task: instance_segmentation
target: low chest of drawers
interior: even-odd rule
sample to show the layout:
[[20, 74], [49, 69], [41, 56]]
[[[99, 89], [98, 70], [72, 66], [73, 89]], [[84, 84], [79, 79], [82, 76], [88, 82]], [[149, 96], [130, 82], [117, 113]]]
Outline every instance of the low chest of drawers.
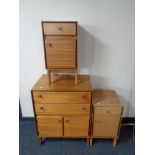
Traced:
[[89, 134], [90, 124], [90, 118], [92, 91], [91, 83], [88, 75], [79, 75], [78, 78], [79, 82], [78, 85], [74, 85], [74, 80], [68, 76], [61, 77], [61, 80], [58, 79], [50, 85], [48, 83], [48, 76], [44, 74], [34, 86], [31, 91], [32, 96], [34, 113], [36, 125], [38, 139], [41, 144], [43, 137], [48, 138], [46, 137], [61, 138], [86, 138], [89, 145], [90, 132]]
[[115, 146], [118, 138], [119, 138], [119, 133], [121, 121], [121, 119], [123, 108], [122, 104], [118, 96], [115, 91], [111, 90], [107, 90], [101, 89], [103, 90], [94, 90], [93, 93], [92, 101], [93, 105], [92, 117], [91, 134], [90, 145], [92, 145], [93, 138], [108, 138], [113, 139], [113, 146]]

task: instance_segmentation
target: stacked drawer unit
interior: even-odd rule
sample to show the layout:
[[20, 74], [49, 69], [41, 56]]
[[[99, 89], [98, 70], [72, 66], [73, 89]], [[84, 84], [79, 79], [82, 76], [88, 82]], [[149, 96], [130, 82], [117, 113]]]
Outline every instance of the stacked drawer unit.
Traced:
[[91, 137], [90, 141], [90, 145], [92, 145], [93, 138], [112, 138], [113, 140], [113, 146], [115, 146], [118, 138], [119, 138], [119, 133], [121, 121], [121, 119], [123, 108], [121, 101], [120, 101], [118, 96], [115, 91], [111, 90], [107, 90], [101, 89], [103, 90], [94, 90], [93, 93], [93, 107], [92, 120]]
[[62, 79], [50, 85], [48, 83], [48, 75], [43, 75], [31, 90], [34, 110], [38, 138], [40, 143], [41, 143], [43, 137], [49, 137], [80, 138], [87, 138], [87, 143], [89, 143], [90, 133], [89, 134], [90, 122], [90, 113], [91, 101], [92, 89], [90, 81], [89, 76], [85, 75], [79, 75], [79, 79], [80, 83], [76, 86], [73, 79], [68, 80], [68, 76], [61, 77]]
[[43, 38], [44, 45], [45, 61], [46, 69], [77, 69], [77, 22], [50, 22], [44, 21], [42, 22]]

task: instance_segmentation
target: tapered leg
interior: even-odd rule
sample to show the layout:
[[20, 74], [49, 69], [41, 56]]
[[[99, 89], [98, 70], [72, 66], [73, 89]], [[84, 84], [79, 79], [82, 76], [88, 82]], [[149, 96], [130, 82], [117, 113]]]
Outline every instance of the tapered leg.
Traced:
[[40, 144], [42, 144], [42, 138], [38, 138], [39, 145]]
[[117, 143], [117, 138], [114, 138], [113, 141], [113, 146], [115, 147]]
[[52, 71], [48, 70], [48, 74], [49, 84], [51, 84], [51, 72]]
[[92, 146], [93, 140], [93, 138], [90, 138], [89, 143], [90, 146]]
[[75, 84], [77, 84], [78, 79], [77, 70], [75, 73]]
[[87, 144], [89, 147], [89, 140], [91, 139], [87, 138]]

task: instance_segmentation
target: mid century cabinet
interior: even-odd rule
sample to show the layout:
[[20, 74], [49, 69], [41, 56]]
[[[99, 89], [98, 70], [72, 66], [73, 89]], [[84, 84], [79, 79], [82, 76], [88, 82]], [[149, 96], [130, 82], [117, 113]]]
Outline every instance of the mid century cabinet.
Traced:
[[88, 75], [78, 75], [79, 82], [78, 86], [74, 84], [74, 80], [69, 76], [65, 76], [61, 77], [61, 80], [57, 79], [58, 80], [50, 85], [48, 83], [48, 76], [44, 74], [34, 86], [31, 91], [33, 103], [35, 119], [38, 138], [40, 143], [41, 143], [43, 137], [72, 138], [87, 138], [87, 144], [89, 144], [90, 132], [89, 134], [90, 128], [90, 117], [92, 90], [90, 79]]
[[45, 62], [46, 68], [48, 71], [49, 79], [49, 83], [51, 83], [51, 73], [67, 72], [74, 73], [75, 75], [75, 83], [77, 83], [77, 22], [73, 22], [69, 21], [65, 22], [59, 21], [61, 22], [55, 22], [43, 21], [42, 24], [43, 38], [44, 48]]
[[122, 103], [121, 102], [118, 96], [115, 91], [111, 90], [107, 90], [101, 89], [103, 90], [94, 90], [92, 100], [93, 98], [93, 104], [92, 121], [90, 145], [92, 145], [93, 138], [112, 138], [113, 140], [113, 146], [115, 146], [118, 138], [119, 138], [119, 134], [121, 122], [121, 117], [123, 109]]

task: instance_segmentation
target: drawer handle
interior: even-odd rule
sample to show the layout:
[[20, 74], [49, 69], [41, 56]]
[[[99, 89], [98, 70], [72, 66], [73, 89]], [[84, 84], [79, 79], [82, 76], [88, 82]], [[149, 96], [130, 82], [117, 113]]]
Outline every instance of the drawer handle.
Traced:
[[43, 96], [41, 95], [39, 95], [38, 98], [43, 99]]
[[87, 100], [87, 94], [83, 94], [85, 95], [82, 95], [82, 98], [85, 100]]
[[52, 44], [50, 43], [49, 42], [49, 47], [53, 48], [52, 47]]
[[62, 120], [60, 119], [57, 120], [59, 121], [57, 122], [62, 123]]
[[86, 110], [86, 107], [82, 107], [82, 110]]
[[64, 121], [67, 123], [69, 123], [69, 120]]
[[58, 30], [62, 31], [62, 27], [58, 27]]
[[40, 107], [40, 110], [44, 111], [45, 110], [44, 107]]
[[111, 113], [110, 110], [107, 110], [106, 113]]

